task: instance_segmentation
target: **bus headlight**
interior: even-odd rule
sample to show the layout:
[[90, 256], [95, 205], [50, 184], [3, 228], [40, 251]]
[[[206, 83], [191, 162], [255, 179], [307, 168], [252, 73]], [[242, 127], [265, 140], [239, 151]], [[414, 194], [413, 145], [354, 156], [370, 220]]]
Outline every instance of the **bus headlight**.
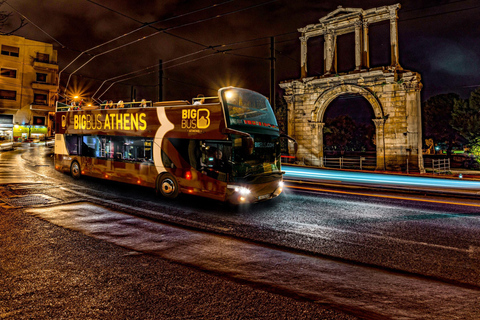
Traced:
[[233, 189], [233, 191], [239, 194], [244, 197], [248, 196], [251, 192], [251, 190], [247, 188], [242, 186], [228, 185], [227, 188], [232, 189]]
[[284, 182], [282, 181], [281, 180], [278, 184], [277, 188], [276, 189], [273, 194], [275, 195], [273, 196], [277, 196], [281, 194], [283, 190]]
[[248, 188], [244, 187], [235, 187], [235, 192], [239, 193], [240, 195], [245, 196], [249, 195], [251, 192]]

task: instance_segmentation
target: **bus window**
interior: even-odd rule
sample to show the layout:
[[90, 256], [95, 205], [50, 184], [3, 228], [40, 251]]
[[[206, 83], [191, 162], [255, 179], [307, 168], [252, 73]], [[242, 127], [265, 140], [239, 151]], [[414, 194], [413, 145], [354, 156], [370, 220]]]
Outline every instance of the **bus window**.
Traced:
[[221, 142], [205, 141], [202, 146], [202, 154], [201, 156], [202, 170], [206, 172], [207, 175], [212, 177], [221, 181], [227, 181], [227, 176], [231, 170], [231, 150], [232, 148], [230, 143]]
[[72, 135], [68, 136], [69, 135], [65, 136], [66, 145], [69, 155], [78, 155], [79, 153], [79, 145], [78, 140], [79, 140], [77, 135]]
[[152, 156], [152, 140], [136, 137], [127, 137], [124, 142], [123, 157], [124, 160], [135, 161], [153, 161]]
[[97, 151], [99, 147], [101, 144], [97, 136], [83, 136], [82, 143], [82, 156], [94, 157], [98, 157]]

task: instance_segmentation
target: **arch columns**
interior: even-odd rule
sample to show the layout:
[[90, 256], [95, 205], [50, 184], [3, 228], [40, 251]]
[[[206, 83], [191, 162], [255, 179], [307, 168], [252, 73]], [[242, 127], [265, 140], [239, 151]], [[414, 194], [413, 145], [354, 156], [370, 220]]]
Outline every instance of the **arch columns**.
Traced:
[[385, 124], [385, 119], [381, 118], [383, 119], [373, 119], [373, 121], [375, 125], [376, 131], [375, 130], [376, 136], [376, 160], [377, 158], [376, 170], [385, 170], [385, 132], [384, 128]]

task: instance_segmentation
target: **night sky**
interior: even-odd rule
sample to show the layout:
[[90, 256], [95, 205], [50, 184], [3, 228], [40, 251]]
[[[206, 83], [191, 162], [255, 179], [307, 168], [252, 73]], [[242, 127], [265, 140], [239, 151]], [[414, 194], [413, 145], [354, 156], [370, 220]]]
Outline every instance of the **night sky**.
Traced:
[[[270, 54], [269, 37], [276, 36], [276, 82], [300, 78], [300, 48], [298, 28], [315, 23], [338, 6], [368, 9], [400, 2], [384, 0], [347, 1], [295, 0], [212, 0], [208, 1], [152, 0], [123, 1], [117, 0], [9, 0], [0, 10], [14, 12], [11, 29], [17, 24], [19, 12], [32, 22], [14, 34], [31, 39], [53, 43], [58, 51], [60, 70], [64, 68], [81, 52], [145, 26], [141, 29], [105, 46], [89, 51], [90, 56], [81, 57], [61, 74], [61, 83], [65, 84], [69, 74], [78, 68], [90, 58], [130, 42], [137, 42], [95, 58], [73, 76], [67, 92], [81, 90], [86, 98], [98, 90], [96, 97], [103, 93], [101, 100], [130, 100], [133, 86], [137, 99], [156, 100], [158, 89], [158, 63], [161, 58], [164, 63], [164, 100], [190, 99], [200, 93], [214, 96], [219, 87], [231, 85], [245, 87], [269, 96]], [[400, 63], [403, 68], [419, 72], [423, 82], [422, 101], [436, 94], [454, 92], [465, 98], [480, 85], [480, 29], [479, 24], [480, 0], [448, 1], [405, 0], [400, 1], [402, 7], [399, 11], [399, 37]], [[373, 26], [370, 31], [371, 67], [390, 64], [388, 21]], [[338, 37], [339, 71], [351, 70], [354, 66], [354, 51], [353, 34]], [[323, 38], [309, 40], [308, 57], [309, 75], [323, 74]], [[141, 75], [115, 84], [105, 93], [111, 82], [99, 88], [104, 80], [130, 73], [130, 77]], [[144, 26], [154, 20], [159, 23]]]

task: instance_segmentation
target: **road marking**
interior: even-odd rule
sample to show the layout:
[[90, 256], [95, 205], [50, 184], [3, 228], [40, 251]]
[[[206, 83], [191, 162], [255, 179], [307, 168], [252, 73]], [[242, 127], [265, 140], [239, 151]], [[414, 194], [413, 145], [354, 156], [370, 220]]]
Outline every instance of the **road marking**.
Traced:
[[[292, 225], [296, 225], [313, 229], [315, 229], [310, 232], [305, 232], [294, 230], [292, 231], [298, 234], [311, 236], [317, 238], [338, 242], [346, 243], [355, 245], [359, 245], [359, 242], [353, 242], [342, 240], [334, 239], [330, 236], [328, 237], [313, 233], [317, 229], [323, 231], [331, 231], [346, 234], [352, 234], [360, 238], [373, 238], [381, 240], [393, 241], [398, 243], [402, 243], [410, 245], [417, 245], [430, 247], [438, 249], [454, 251], [466, 254], [471, 255], [475, 252], [475, 249], [471, 247], [465, 249], [428, 243], [409, 240], [387, 236], [376, 235], [374, 234], [361, 233], [354, 231], [323, 226], [299, 222], [285, 220], [281, 222]], [[360, 244], [363, 246], [366, 246], [365, 242]]]

